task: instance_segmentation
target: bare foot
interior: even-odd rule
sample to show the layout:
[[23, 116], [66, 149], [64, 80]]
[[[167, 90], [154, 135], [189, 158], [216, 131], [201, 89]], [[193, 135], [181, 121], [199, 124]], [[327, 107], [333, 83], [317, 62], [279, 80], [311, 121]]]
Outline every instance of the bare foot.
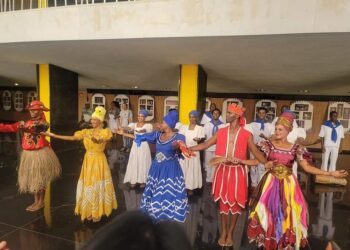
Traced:
[[232, 247], [233, 245], [233, 241], [232, 237], [229, 236], [231, 235], [227, 235], [226, 242], [226, 246], [228, 247]]
[[37, 211], [44, 207], [44, 203], [40, 202], [42, 203], [37, 203], [35, 206], [34, 205], [30, 211], [33, 212]]
[[193, 190], [188, 190], [188, 195], [193, 195], [194, 194]]
[[130, 184], [131, 189], [132, 188], [135, 188], [136, 186], [136, 184]]
[[141, 185], [140, 183], [140, 188], [144, 188], [145, 186], [145, 184], [143, 182]]
[[26, 209], [26, 211], [33, 211], [33, 209], [36, 205], [36, 202], [32, 203], [34, 204], [29, 205]]
[[226, 237], [227, 237], [226, 233], [222, 233], [220, 236], [219, 240], [218, 241], [219, 246], [226, 246]]

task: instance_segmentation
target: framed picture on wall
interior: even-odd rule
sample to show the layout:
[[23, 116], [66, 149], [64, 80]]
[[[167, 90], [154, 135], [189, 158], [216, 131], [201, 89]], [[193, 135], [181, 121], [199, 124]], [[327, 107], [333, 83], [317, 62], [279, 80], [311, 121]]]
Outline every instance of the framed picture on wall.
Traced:
[[338, 119], [344, 128], [344, 132], [350, 132], [350, 103], [344, 102], [333, 102], [335, 103], [330, 103], [328, 107], [327, 119], [329, 119], [329, 115], [331, 111], [336, 111], [338, 114]]
[[267, 109], [267, 113], [266, 118], [269, 122], [272, 122], [276, 116], [277, 105], [276, 102], [275, 102], [271, 100], [259, 100], [255, 105], [255, 116], [254, 114], [255, 119], [257, 119], [258, 113], [258, 109], [262, 107], [266, 108]]
[[343, 119], [349, 120], [350, 118], [350, 108], [344, 108], [343, 111]]
[[290, 109], [295, 113], [298, 126], [303, 128], [307, 131], [312, 129], [313, 115], [313, 105], [311, 102], [305, 101], [296, 101], [291, 104]]

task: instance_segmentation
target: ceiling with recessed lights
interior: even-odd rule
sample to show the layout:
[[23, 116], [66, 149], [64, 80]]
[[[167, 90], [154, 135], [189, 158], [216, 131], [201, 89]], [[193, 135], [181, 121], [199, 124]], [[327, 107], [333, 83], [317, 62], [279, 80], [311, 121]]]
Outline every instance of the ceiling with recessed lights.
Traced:
[[201, 64], [208, 74], [208, 92], [235, 93], [262, 93], [329, 95], [349, 95], [350, 89], [350, 33], [333, 33], [331, 34], [304, 34], [253, 36], [187, 38], [131, 39], [86, 41], [37, 42], [26, 43], [0, 44], [0, 85], [7, 86], [17, 82], [22, 86], [35, 86], [36, 78], [36, 64], [45, 63], [51, 63], [79, 73], [79, 85], [81, 89], [91, 88], [116, 89], [167, 90], [177, 90], [180, 64]]

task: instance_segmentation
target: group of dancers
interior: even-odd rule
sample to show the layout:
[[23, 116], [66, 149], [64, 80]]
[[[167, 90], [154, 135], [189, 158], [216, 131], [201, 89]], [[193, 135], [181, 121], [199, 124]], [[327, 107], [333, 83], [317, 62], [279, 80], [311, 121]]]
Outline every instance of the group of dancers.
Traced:
[[[197, 125], [200, 113], [193, 110], [189, 115], [191, 124], [175, 129], [178, 123], [178, 111], [171, 110], [153, 132], [152, 125], [144, 122], [148, 111], [141, 110], [138, 115], [138, 121], [129, 125], [135, 134], [128, 134], [125, 129], [117, 129], [117, 134], [129, 137], [134, 140], [130, 154], [124, 182], [144, 187], [140, 209], [151, 216], [155, 221], [168, 220], [184, 222], [189, 211], [187, 190], [193, 190], [202, 186], [199, 152], [205, 150], [207, 181], [212, 183], [212, 192], [214, 199], [219, 205], [221, 228], [218, 242], [219, 246], [232, 246], [234, 229], [239, 215], [248, 202], [248, 176], [250, 166], [263, 166], [265, 170], [250, 198], [249, 206], [250, 212], [248, 228], [248, 238], [267, 249], [301, 248], [307, 244], [308, 215], [307, 206], [296, 177], [291, 169], [296, 160], [306, 173], [339, 177], [345, 177], [349, 174], [345, 170], [324, 171], [313, 166], [310, 160], [310, 155], [301, 145], [288, 142], [287, 137], [293, 128], [294, 114], [287, 110], [276, 121], [273, 137], [262, 140], [256, 143], [251, 132], [245, 128], [244, 108], [234, 103], [227, 107], [226, 124], [222, 123], [220, 110], [213, 108], [210, 114], [204, 114], [210, 119], [203, 127]], [[27, 211], [36, 211], [44, 206], [43, 198], [46, 186], [60, 175], [61, 170], [59, 162], [45, 137], [49, 136], [58, 139], [73, 141], [83, 141], [86, 150], [77, 188], [75, 213], [85, 220], [99, 221], [102, 216], [109, 216], [113, 209], [118, 208], [111, 174], [104, 151], [106, 144], [113, 136], [111, 130], [103, 127], [106, 111], [103, 107], [96, 107], [91, 117], [91, 128], [78, 131], [71, 136], [65, 136], [46, 131], [48, 126], [43, 112], [48, 110], [41, 101], [33, 101], [28, 107], [31, 117], [29, 121], [7, 125], [0, 123], [0, 132], [16, 132], [23, 128], [22, 152], [18, 176], [19, 191], [34, 194], [34, 203], [27, 207]], [[156, 144], [156, 156], [152, 161], [148, 143]], [[249, 158], [248, 151], [254, 156]], [[266, 125], [260, 121], [261, 126]]]

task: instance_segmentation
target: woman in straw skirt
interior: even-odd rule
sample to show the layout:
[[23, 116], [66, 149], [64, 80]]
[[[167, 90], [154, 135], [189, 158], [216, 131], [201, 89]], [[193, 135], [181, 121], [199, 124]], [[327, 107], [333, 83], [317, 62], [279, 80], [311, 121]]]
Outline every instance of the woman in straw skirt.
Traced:
[[22, 146], [23, 151], [22, 151], [18, 173], [18, 184], [20, 193], [30, 193], [34, 194], [34, 203], [27, 207], [26, 210], [31, 212], [36, 211], [44, 207], [44, 199], [46, 186], [60, 175], [61, 169], [59, 161], [57, 157], [51, 148], [50, 144], [42, 133], [46, 131], [49, 127], [49, 125], [46, 121], [43, 111], [49, 111], [41, 101], [32, 101], [27, 108], [30, 113], [31, 119], [26, 122], [20, 122], [13, 124], [0, 124], [0, 132], [7, 133], [15, 133], [23, 129]]
[[71, 141], [83, 141], [86, 151], [77, 187], [76, 201], [75, 214], [80, 215], [82, 221], [86, 219], [96, 222], [100, 220], [103, 215], [109, 216], [111, 214], [112, 210], [117, 208], [117, 202], [113, 183], [110, 170], [104, 151], [106, 144], [112, 137], [112, 132], [108, 129], [103, 129], [103, 122], [105, 117], [106, 111], [103, 107], [96, 107], [95, 111], [92, 115], [91, 124], [93, 129], [85, 129], [77, 132], [72, 136], [57, 135], [52, 133], [45, 133], [49, 136], [59, 139]]

